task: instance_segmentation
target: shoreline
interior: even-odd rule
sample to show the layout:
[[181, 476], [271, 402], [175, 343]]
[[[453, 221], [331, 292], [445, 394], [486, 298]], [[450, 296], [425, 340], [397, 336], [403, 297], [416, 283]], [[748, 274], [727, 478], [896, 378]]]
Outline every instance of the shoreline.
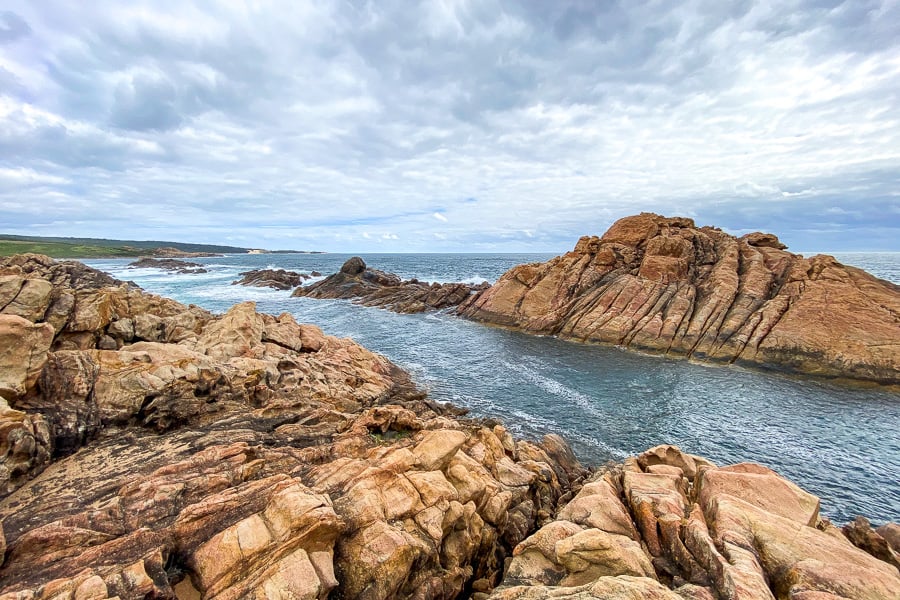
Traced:
[[[584, 470], [561, 437], [550, 435], [535, 443], [515, 438], [495, 419], [470, 419], [428, 398], [402, 368], [350, 340], [333, 338], [285, 313], [277, 317], [258, 312], [254, 303], [240, 303], [218, 316], [128, 286], [90, 268], [32, 256], [2, 269], [2, 289], [14, 292], [0, 313], [0, 335], [15, 331], [15, 356], [33, 356], [22, 371], [5, 362], [3, 428], [16, 451], [6, 457], [8, 495], [0, 501], [2, 590], [37, 599], [92, 588], [96, 598], [188, 597], [189, 592], [245, 598], [270, 587], [323, 598], [335, 587], [343, 597], [364, 600], [413, 597], [423, 589], [433, 589], [433, 598], [514, 599], [523, 594], [558, 594], [561, 586], [623, 586], [673, 600], [723, 592], [735, 577], [766, 591], [785, 569], [799, 569], [826, 586], [849, 585], [870, 595], [900, 583], [900, 572], [861, 550], [819, 514], [819, 500], [762, 465], [720, 467], [670, 446], [657, 446], [610, 469]], [[791, 550], [772, 564], [729, 561], [719, 552], [724, 534], [767, 556], [773, 545]], [[881, 535], [860, 523], [847, 532], [871, 553]], [[868, 578], [860, 588], [833, 567], [849, 564]], [[766, 536], [746, 538], [739, 520], [748, 519]], [[550, 536], [558, 550], [548, 554], [543, 541]]]

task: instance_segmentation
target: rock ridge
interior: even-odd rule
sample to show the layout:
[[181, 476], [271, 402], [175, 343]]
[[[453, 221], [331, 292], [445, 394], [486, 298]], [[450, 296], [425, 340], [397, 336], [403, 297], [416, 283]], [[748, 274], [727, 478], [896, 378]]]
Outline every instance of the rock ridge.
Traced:
[[870, 381], [890, 385], [900, 385], [900, 286], [874, 277], [857, 268], [845, 266], [826, 254], [805, 258], [788, 252], [775, 235], [756, 232], [737, 238], [712, 227], [696, 227], [691, 219], [643, 213], [616, 221], [602, 237], [582, 237], [572, 251], [543, 263], [520, 265], [508, 271], [489, 289], [462, 302], [457, 313], [474, 320], [577, 341], [613, 344], [639, 350], [706, 361], [741, 364], [833, 378]]
[[416, 279], [402, 280], [396, 275], [368, 267], [361, 257], [352, 257], [345, 262], [339, 272], [311, 285], [296, 289], [291, 296], [321, 299], [350, 299], [361, 305], [384, 308], [399, 313], [417, 313], [429, 310], [439, 310], [455, 307], [488, 287], [488, 284], [473, 285], [462, 283], [430, 283], [421, 282]]

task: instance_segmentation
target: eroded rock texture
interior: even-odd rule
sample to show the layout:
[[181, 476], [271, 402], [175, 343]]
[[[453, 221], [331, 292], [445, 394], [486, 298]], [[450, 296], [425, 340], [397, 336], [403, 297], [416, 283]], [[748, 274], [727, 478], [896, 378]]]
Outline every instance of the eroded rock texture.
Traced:
[[300, 285], [306, 280], [310, 279], [310, 275], [282, 269], [258, 269], [240, 273], [241, 278], [231, 283], [234, 285], [240, 285], [256, 287], [266, 287], [281, 290], [290, 290]]
[[293, 292], [292, 296], [325, 299], [351, 299], [362, 305], [379, 307], [402, 313], [414, 313], [454, 307], [467, 300], [470, 296], [487, 288], [487, 284], [473, 285], [461, 283], [428, 284], [414, 279], [403, 281], [396, 275], [367, 267], [364, 261], [358, 257], [353, 257], [344, 264], [339, 272], [309, 286], [298, 288]]
[[0, 382], [0, 596], [3, 600], [191, 598], [215, 599], [454, 598], [498, 584], [510, 549], [554, 515], [557, 504], [584, 474], [562, 440], [550, 437], [541, 445], [514, 440], [502, 427], [458, 419], [460, 411], [428, 401], [396, 365], [348, 340], [335, 339], [284, 314], [276, 318], [256, 312], [252, 303], [237, 304], [221, 317], [144, 293], [76, 263], [58, 263], [35, 255], [0, 262]]
[[659, 446], [625, 462], [624, 466], [597, 473], [559, 513], [558, 517], [517, 546], [503, 585], [490, 596], [497, 600], [539, 599], [648, 598], [663, 600], [782, 600], [895, 599], [900, 597], [900, 574], [896, 567], [861, 550], [818, 514], [819, 500], [763, 466], [745, 463], [720, 468], [671, 446]]
[[573, 251], [542, 264], [520, 265], [505, 273], [493, 287], [461, 304], [459, 314], [476, 320], [581, 341], [608, 343], [644, 350], [711, 361], [744, 363], [831, 377], [867, 380], [890, 384], [900, 384], [900, 288], [822, 254], [806, 259], [788, 252], [773, 234], [753, 233], [738, 239], [712, 227], [696, 227], [692, 220], [645, 213], [617, 221], [602, 237], [582, 237]]

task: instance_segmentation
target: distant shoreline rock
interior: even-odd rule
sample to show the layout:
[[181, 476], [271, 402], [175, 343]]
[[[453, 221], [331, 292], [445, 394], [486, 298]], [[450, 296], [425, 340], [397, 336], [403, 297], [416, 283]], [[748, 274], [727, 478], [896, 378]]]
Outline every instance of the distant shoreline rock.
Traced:
[[612, 344], [639, 350], [712, 362], [733, 363], [832, 378], [900, 385], [900, 287], [821, 254], [807, 259], [787, 251], [774, 234], [753, 233], [737, 238], [712, 227], [696, 227], [692, 220], [644, 213], [618, 220], [602, 237], [581, 237], [573, 251], [544, 263], [518, 265], [507, 272], [491, 288], [461, 304], [457, 314], [473, 320], [571, 340]]
[[172, 247], [159, 247], [153, 249], [151, 252], [154, 257], [163, 258], [191, 258], [214, 257], [219, 257], [224, 255], [210, 252], [193, 252], [185, 251]]
[[418, 313], [430, 310], [440, 310], [457, 306], [474, 294], [488, 288], [488, 283], [476, 285], [460, 283], [425, 283], [415, 279], [403, 281], [397, 275], [369, 268], [361, 257], [352, 257], [345, 262], [339, 272], [309, 286], [298, 288], [292, 293], [293, 297], [307, 297], [319, 299], [350, 299], [361, 305], [383, 308], [400, 313]]
[[179, 274], [201, 274], [209, 272], [201, 264], [182, 260], [166, 258], [160, 259], [145, 257], [128, 264], [128, 268], [155, 268], [175, 272]]
[[275, 270], [271, 269], [257, 269], [239, 273], [241, 278], [232, 282], [232, 285], [239, 285], [257, 287], [266, 287], [279, 290], [290, 290], [300, 285], [306, 280], [310, 279], [310, 275], [279, 269]]

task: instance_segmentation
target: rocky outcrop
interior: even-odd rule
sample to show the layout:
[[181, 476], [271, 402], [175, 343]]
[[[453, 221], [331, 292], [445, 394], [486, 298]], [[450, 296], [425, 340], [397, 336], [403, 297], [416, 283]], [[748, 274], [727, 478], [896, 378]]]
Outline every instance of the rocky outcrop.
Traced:
[[143, 258], [129, 263], [128, 268], [155, 268], [182, 274], [200, 274], [209, 272], [199, 263], [168, 258], [159, 259], [149, 258]]
[[712, 227], [696, 227], [692, 220], [645, 213], [617, 221], [602, 237], [582, 237], [573, 251], [542, 264], [519, 265], [506, 273], [488, 290], [463, 302], [457, 312], [471, 319], [579, 341], [615, 344], [634, 349], [709, 361], [752, 365], [822, 376], [900, 385], [900, 287], [823, 255], [806, 258], [789, 253], [773, 234], [753, 233], [738, 239]]
[[549, 437], [541, 444], [517, 441], [501, 426], [458, 418], [461, 411], [429, 401], [396, 366], [349, 340], [334, 339], [286, 314], [276, 317], [257, 313], [252, 303], [239, 304], [220, 316], [152, 296], [83, 268], [33, 255], [0, 263], [5, 298], [0, 327], [15, 350], [0, 358], [0, 498], [0, 599], [270, 598], [454, 598], [497, 585], [511, 549], [552, 516], [585, 474], [561, 438]]
[[163, 258], [190, 258], [213, 257], [223, 256], [220, 254], [209, 252], [195, 252], [185, 251], [172, 247], [158, 247], [152, 249], [150, 252], [153, 256]]
[[900, 591], [900, 573], [897, 568], [862, 551], [818, 514], [819, 500], [763, 466], [747, 463], [720, 468], [671, 446], [661, 446], [594, 476], [553, 520], [517, 546], [502, 586], [490, 596], [498, 600], [558, 598], [657, 598], [661, 600], [715, 599], [895, 599]]
[[764, 467], [745, 463], [722, 468], [670, 446], [659, 446], [589, 478], [561, 437], [547, 436], [540, 443], [517, 440], [497, 423], [462, 418], [464, 411], [430, 401], [397, 366], [350, 341], [333, 338], [286, 315], [257, 314], [253, 303], [240, 303], [221, 316], [149, 295], [78, 265], [31, 255], [0, 261], [0, 390], [0, 600], [71, 600], [340, 598], [350, 600], [494, 598], [827, 599], [894, 599], [900, 586], [900, 573], [888, 560], [896, 556], [897, 527], [889, 523], [874, 531], [862, 520], [842, 532], [819, 517], [819, 500]]
[[309, 286], [297, 288], [291, 296], [324, 299], [351, 299], [358, 304], [383, 308], [400, 313], [417, 313], [454, 307], [465, 301], [475, 294], [487, 288], [487, 284], [473, 285], [461, 283], [428, 284], [415, 279], [403, 281], [396, 275], [367, 267], [364, 261], [357, 256], [347, 260], [339, 272]]
[[232, 282], [232, 285], [240, 285], [258, 287], [266, 287], [279, 290], [289, 290], [301, 285], [306, 280], [310, 279], [309, 275], [281, 269], [258, 269], [240, 273], [241, 279]]

